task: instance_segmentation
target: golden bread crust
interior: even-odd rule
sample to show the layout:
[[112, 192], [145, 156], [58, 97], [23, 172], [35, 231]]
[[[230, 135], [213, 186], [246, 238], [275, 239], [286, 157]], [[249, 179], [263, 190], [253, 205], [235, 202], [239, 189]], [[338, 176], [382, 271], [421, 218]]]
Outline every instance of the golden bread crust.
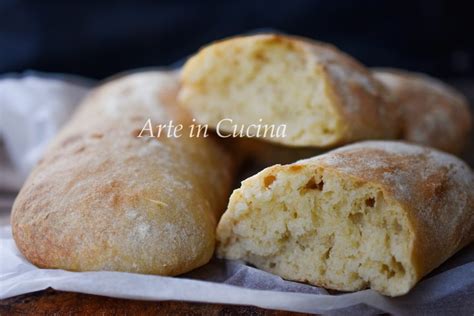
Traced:
[[38, 165], [32, 172], [18, 196], [13, 207], [12, 220], [13, 235], [18, 247], [28, 260], [42, 268], [56, 268], [79, 271], [109, 270], [168, 275], [177, 275], [207, 263], [214, 251], [216, 223], [225, 206], [232, 180], [232, 162], [228, 154], [212, 139], [183, 137], [179, 138], [136, 138], [148, 117], [155, 124], [166, 123], [171, 119], [187, 123], [187, 114], [174, 104], [177, 86], [176, 73], [146, 72], [134, 74], [106, 83], [93, 91], [55, 139]]

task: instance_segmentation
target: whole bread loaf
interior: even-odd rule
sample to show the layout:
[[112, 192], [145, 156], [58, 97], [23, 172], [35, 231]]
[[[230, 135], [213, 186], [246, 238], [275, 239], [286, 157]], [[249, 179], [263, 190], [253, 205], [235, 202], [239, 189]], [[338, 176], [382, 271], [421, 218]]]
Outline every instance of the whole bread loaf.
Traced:
[[164, 124], [173, 119], [174, 123], [189, 123], [189, 117], [175, 102], [178, 85], [176, 73], [146, 72], [129, 75], [109, 82], [95, 89], [86, 99], [49, 148], [22, 188], [13, 206], [12, 221], [13, 235], [19, 249], [28, 260], [41, 268], [56, 268], [79, 271], [98, 270], [111, 270], [164, 275], [177, 275], [207, 263], [214, 251], [216, 224], [225, 206], [231, 186], [233, 165], [228, 154], [212, 138], [189, 138], [184, 131], [182, 137], [137, 137], [148, 118], [154, 124]]
[[259, 35], [236, 37], [214, 43], [204, 48], [186, 62], [183, 68], [181, 79], [182, 87], [179, 94], [180, 104], [188, 109], [199, 122], [228, 133], [234, 131], [234, 126], [273, 125], [275, 130], [280, 126], [286, 126], [284, 137], [268, 128], [266, 134], [262, 132], [251, 136], [288, 146], [327, 147], [363, 139], [396, 138], [399, 134], [398, 120], [391, 103], [385, 101], [386, 94], [382, 84], [373, 78], [372, 73], [354, 59], [330, 45], [291, 36], [268, 34]]
[[420, 279], [442, 263], [457, 251], [474, 240], [474, 174], [466, 164], [454, 156], [426, 147], [391, 141], [373, 141], [346, 146], [323, 155], [291, 164], [272, 166], [243, 181], [241, 187], [233, 192], [227, 210], [221, 218], [217, 231], [219, 256], [230, 259], [241, 259], [288, 279], [301, 281], [341, 291], [353, 291], [369, 287], [385, 295], [396, 296], [407, 293]]
[[459, 92], [441, 81], [423, 74], [394, 69], [373, 69], [374, 77], [385, 85], [389, 98], [399, 113], [403, 139], [412, 142], [432, 147], [456, 154], [461, 153], [467, 144], [472, 123], [472, 119], [467, 99]]

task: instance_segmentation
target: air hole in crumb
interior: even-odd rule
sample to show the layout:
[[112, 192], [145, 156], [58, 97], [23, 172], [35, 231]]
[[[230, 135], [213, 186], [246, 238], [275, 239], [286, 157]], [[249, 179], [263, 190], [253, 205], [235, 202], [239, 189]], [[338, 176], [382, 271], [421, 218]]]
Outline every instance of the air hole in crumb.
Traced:
[[322, 266], [319, 267], [319, 273], [320, 275], [324, 275], [326, 273], [327, 269], [326, 267], [322, 265]]
[[359, 280], [360, 278], [359, 274], [355, 272], [351, 272], [349, 275], [350, 280], [353, 281]]
[[375, 199], [373, 198], [369, 198], [365, 200], [365, 205], [369, 207], [374, 207], [375, 203]]
[[402, 231], [402, 227], [398, 221], [396, 220], [395, 219], [393, 223], [392, 227], [393, 225], [393, 229], [396, 233], [400, 233]]
[[332, 247], [330, 247], [324, 254], [324, 258], [325, 260], [329, 259], [331, 251], [332, 251]]
[[265, 177], [264, 178], [264, 185], [267, 189], [276, 179], [276, 177], [272, 175], [270, 175]]
[[270, 262], [269, 267], [271, 268], [275, 268], [276, 267], [276, 263], [272, 262]]
[[382, 264], [381, 267], [381, 272], [385, 274], [385, 276], [386, 274], [388, 279], [392, 278], [396, 273], [386, 264]]
[[293, 218], [296, 218], [294, 219], [298, 218], [298, 216], [297, 212], [293, 212]]
[[298, 241], [296, 241], [296, 244], [299, 246], [300, 250], [305, 251], [306, 247], [303, 245]]
[[349, 216], [348, 216], [351, 222], [356, 225], [361, 223], [363, 218], [363, 214], [361, 213], [351, 213], [353, 214], [349, 214]]
[[322, 191], [324, 186], [324, 182], [322, 180], [318, 182], [317, 183], [314, 177], [313, 177], [306, 183], [305, 188], [305, 189], [312, 190], [317, 190]]
[[405, 273], [405, 269], [403, 265], [399, 262], [392, 256], [391, 262], [394, 268], [393, 269], [395, 272], [403, 276]]
[[286, 231], [281, 237], [279, 240], [282, 242], [287, 241], [290, 237], [290, 232], [288, 231]]

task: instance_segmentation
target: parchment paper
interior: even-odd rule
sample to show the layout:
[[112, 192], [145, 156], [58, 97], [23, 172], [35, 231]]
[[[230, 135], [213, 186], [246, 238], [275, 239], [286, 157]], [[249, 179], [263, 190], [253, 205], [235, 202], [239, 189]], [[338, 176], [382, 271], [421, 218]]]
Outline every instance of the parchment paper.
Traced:
[[371, 290], [367, 290], [346, 294], [336, 294], [330, 295], [323, 289], [303, 284], [283, 280], [279, 277], [254, 268], [237, 261], [214, 260], [205, 266], [180, 277], [165, 277], [118, 272], [72, 272], [61, 270], [39, 269], [24, 259], [17, 249], [11, 236], [10, 227], [1, 227], [0, 232], [0, 299], [49, 288], [59, 290], [141, 300], [181, 300], [201, 302], [252, 305], [267, 308], [301, 312], [333, 314], [374, 314], [382, 311], [395, 314], [456, 315], [471, 315], [474, 311], [474, 245], [469, 246], [447, 262], [430, 276], [420, 283], [406, 296], [395, 298], [387, 298]]
[[[150, 300], [180, 300], [202, 302], [253, 305], [265, 308], [304, 312], [332, 314], [370, 314], [385, 312], [396, 314], [455, 315], [474, 315], [474, 244], [465, 248], [418, 284], [408, 295], [396, 298], [389, 298], [382, 296], [371, 290], [367, 290], [344, 294], [329, 294], [326, 290], [308, 285], [283, 280], [279, 277], [254, 268], [237, 261], [227, 261], [215, 259], [205, 266], [180, 277], [165, 277], [116, 272], [72, 272], [60, 270], [39, 269], [24, 259], [15, 246], [9, 226], [0, 226], [0, 299], [45, 289], [49, 287], [59, 290], [133, 299]], [[64, 89], [56, 88], [23, 100], [34, 100], [35, 107], [43, 107], [42, 111], [36, 109], [35, 113], [43, 113], [51, 110], [50, 105], [63, 100], [71, 100], [64, 96], [72, 92], [70, 82]], [[9, 117], [2, 117], [2, 121], [10, 120], [11, 130], [3, 129], [4, 137], [8, 137], [16, 153], [28, 152], [30, 145], [20, 144], [15, 145], [15, 137], [23, 137], [12, 133], [21, 133], [21, 128]], [[50, 130], [49, 124], [61, 125], [56, 116], [47, 117], [46, 123], [35, 127]], [[17, 116], [17, 121], [27, 125], [30, 120], [35, 120], [34, 115]], [[0, 103], [6, 107], [22, 106], [15, 102]], [[35, 139], [34, 146], [42, 145], [46, 139]], [[40, 85], [42, 80], [48, 80], [43, 76], [34, 78]], [[68, 114], [73, 107], [69, 101], [66, 105]], [[28, 89], [16, 89], [22, 93], [28, 93]], [[79, 87], [78, 94], [84, 94], [83, 87]], [[31, 162], [27, 161], [22, 166], [26, 169]], [[18, 100], [10, 94], [8, 100]], [[2, 90], [0, 94], [4, 96], [9, 92]], [[12, 113], [4, 108], [2, 113]], [[44, 133], [47, 137], [51, 137], [51, 133]]]

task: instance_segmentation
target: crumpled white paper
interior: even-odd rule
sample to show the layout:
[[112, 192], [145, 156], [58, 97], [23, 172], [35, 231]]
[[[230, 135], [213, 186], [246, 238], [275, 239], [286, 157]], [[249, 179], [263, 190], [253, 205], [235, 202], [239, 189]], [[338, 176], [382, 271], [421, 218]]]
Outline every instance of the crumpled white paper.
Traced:
[[0, 134], [9, 157], [9, 162], [13, 165], [15, 173], [10, 172], [5, 169], [0, 169], [11, 183], [22, 183], [31, 169], [39, 158], [48, 142], [57, 132], [62, 125], [70, 116], [76, 105], [90, 89], [92, 81], [68, 75], [50, 75], [30, 71], [22, 74], [12, 74], [3, 76], [0, 80]]
[[[372, 314], [377, 313], [441, 315], [451, 314], [462, 315], [472, 315], [474, 311], [474, 243], [465, 248], [418, 284], [409, 294], [396, 298], [384, 297], [371, 290], [367, 290], [345, 294], [329, 294], [326, 290], [312, 286], [283, 280], [279, 277], [246, 265], [237, 261], [214, 260], [202, 267], [180, 277], [165, 277], [117, 272], [72, 272], [60, 270], [40, 269], [29, 263], [19, 252], [14, 243], [9, 226], [2, 226], [0, 230], [0, 299], [45, 289], [49, 287], [59, 290], [123, 298], [147, 300], [178, 300], [202, 302], [253, 305], [266, 308], [302, 312], [333, 314]], [[50, 102], [37, 102], [36, 107], [26, 118], [35, 121], [36, 114], [43, 113], [41, 109], [55, 103], [58, 108], [63, 101], [68, 108], [74, 102], [64, 96], [65, 89], [49, 90], [47, 95]], [[50, 122], [59, 126], [65, 118], [62, 114], [46, 118], [43, 122]], [[30, 146], [39, 144], [25, 136], [27, 140], [21, 148], [22, 152], [28, 152]], [[12, 137], [10, 129], [2, 129], [4, 137]], [[34, 100], [33, 96], [25, 96], [23, 100]], [[43, 94], [37, 92], [33, 95], [37, 98]], [[23, 94], [34, 90], [24, 89]], [[9, 119], [2, 116], [2, 122]], [[40, 81], [48, 79], [35, 78]], [[25, 135], [16, 135], [21, 138]]]
[[332, 314], [373, 314], [382, 311], [398, 315], [407, 314], [444, 315], [452, 313], [459, 315], [471, 315], [474, 311], [474, 244], [468, 247], [452, 258], [430, 276], [420, 283], [407, 295], [396, 298], [385, 297], [371, 290], [367, 290], [346, 294], [330, 295], [323, 289], [303, 284], [283, 280], [279, 277], [246, 265], [238, 261], [214, 260], [202, 267], [180, 277], [166, 277], [118, 272], [71, 272], [62, 270], [40, 269], [26, 261], [16, 248], [11, 235], [10, 227], [1, 227], [0, 232], [0, 299], [49, 288], [59, 290], [92, 294], [122, 298], [146, 300], [180, 300], [200, 302], [251, 305], [266, 308], [302, 312]]

